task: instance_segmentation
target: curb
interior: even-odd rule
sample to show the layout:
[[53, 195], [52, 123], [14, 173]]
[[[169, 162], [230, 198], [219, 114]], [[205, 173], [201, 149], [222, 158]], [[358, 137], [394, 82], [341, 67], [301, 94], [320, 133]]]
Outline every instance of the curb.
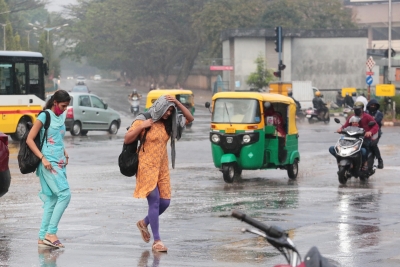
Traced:
[[385, 121], [384, 123], [383, 121], [383, 126], [400, 126], [400, 122], [395, 122]]

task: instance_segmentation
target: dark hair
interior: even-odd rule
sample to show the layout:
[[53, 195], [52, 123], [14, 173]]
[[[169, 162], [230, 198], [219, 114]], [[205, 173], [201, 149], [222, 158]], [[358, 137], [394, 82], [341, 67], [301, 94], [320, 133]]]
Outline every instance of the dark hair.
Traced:
[[47, 102], [44, 108], [45, 109], [50, 109], [53, 107], [54, 101], [61, 102], [68, 102], [72, 99], [71, 98], [67, 91], [63, 90], [60, 89], [55, 92]]
[[169, 137], [170, 135], [171, 137], [172, 129], [172, 118], [173, 114], [171, 114], [168, 118], [164, 120], [163, 118], [162, 121], [164, 125], [166, 131]]

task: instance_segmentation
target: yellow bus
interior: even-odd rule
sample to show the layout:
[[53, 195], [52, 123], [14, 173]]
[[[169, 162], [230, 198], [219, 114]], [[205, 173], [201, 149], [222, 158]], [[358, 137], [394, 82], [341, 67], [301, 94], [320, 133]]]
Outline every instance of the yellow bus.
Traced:
[[36, 52], [18, 51], [0, 51], [0, 132], [10, 135], [13, 140], [18, 141], [22, 138], [27, 129], [27, 123], [35, 121], [39, 112], [43, 109], [45, 97], [45, 82], [44, 77], [48, 71], [48, 65], [45, 61], [41, 53]]

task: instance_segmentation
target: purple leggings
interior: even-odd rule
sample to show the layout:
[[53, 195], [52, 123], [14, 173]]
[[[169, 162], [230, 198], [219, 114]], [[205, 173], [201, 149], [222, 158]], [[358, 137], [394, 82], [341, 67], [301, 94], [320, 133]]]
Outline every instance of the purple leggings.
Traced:
[[159, 230], [159, 215], [161, 215], [168, 207], [170, 203], [170, 199], [164, 199], [160, 198], [159, 190], [157, 185], [156, 187], [147, 197], [149, 207], [148, 212], [148, 216], [145, 217], [144, 221], [146, 225], [150, 224], [153, 235], [154, 240], [162, 240], [160, 239]]

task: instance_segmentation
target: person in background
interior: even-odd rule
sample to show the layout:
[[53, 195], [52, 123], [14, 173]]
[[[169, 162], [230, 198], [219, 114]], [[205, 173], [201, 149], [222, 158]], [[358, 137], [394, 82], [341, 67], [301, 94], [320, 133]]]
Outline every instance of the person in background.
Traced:
[[336, 104], [340, 107], [342, 107], [344, 102], [344, 98], [342, 96], [340, 91], [339, 90], [336, 96]]
[[293, 96], [293, 95], [292, 91], [289, 91], [288, 94], [289, 97], [293, 99], [296, 105], [297, 112], [298, 111], [302, 110], [301, 109], [301, 105], [300, 102], [296, 100]]
[[[129, 130], [125, 136], [124, 143], [129, 144], [138, 139], [143, 137], [145, 129], [149, 128], [146, 137], [146, 141], [138, 153], [139, 155], [139, 161], [138, 170], [136, 176], [136, 185], [134, 193], [134, 197], [139, 198], [147, 198], [148, 204], [148, 214], [144, 219], [137, 221], [137, 226], [144, 242], [149, 243], [151, 237], [147, 227], [150, 224], [154, 240], [152, 247], [153, 250], [159, 252], [167, 252], [167, 248], [161, 240], [159, 232], [159, 216], [169, 207], [171, 196], [170, 174], [168, 164], [167, 144], [170, 139], [171, 146], [171, 156], [172, 166], [174, 169], [175, 163], [175, 140], [179, 140], [185, 123], [191, 123], [194, 119], [189, 110], [173, 96], [163, 96], [158, 98], [148, 110], [152, 118], [148, 119], [142, 114], [137, 116]], [[183, 115], [179, 114], [177, 109], [181, 110]]]
[[46, 104], [45, 108], [50, 114], [51, 121], [47, 133], [41, 152], [34, 142], [35, 137], [40, 133], [41, 141], [45, 131], [43, 126], [46, 120], [46, 115], [44, 112], [39, 115], [28, 135], [26, 143], [32, 151], [41, 161], [37, 169], [36, 174], [40, 180], [41, 189], [39, 196], [44, 203], [43, 207], [44, 211], [39, 235], [38, 246], [64, 247], [57, 237], [58, 225], [61, 218], [70, 201], [71, 195], [66, 173], [66, 167], [70, 158], [65, 148], [63, 139], [66, 131], [65, 122], [66, 116], [64, 112], [67, 108], [71, 99], [70, 95], [65, 90], [57, 90]]
[[357, 93], [355, 92], [353, 92], [352, 95], [353, 102], [355, 103], [357, 98]]
[[376, 99], [371, 99], [368, 103], [366, 110], [366, 112], [372, 116], [373, 116], [379, 127], [378, 138], [374, 141], [371, 144], [371, 148], [375, 155], [378, 161], [378, 165], [377, 168], [382, 170], [384, 166], [380, 151], [378, 145], [379, 140], [382, 134], [382, 130], [381, 129], [382, 125], [383, 113], [379, 110], [380, 106], [380, 105]]
[[346, 93], [346, 95], [344, 99], [344, 105], [346, 106], [353, 107], [354, 103], [353, 98], [348, 94], [350, 93]]
[[284, 122], [282, 117], [280, 113], [276, 112], [273, 106], [270, 102], [264, 102], [264, 114], [265, 122], [266, 126], [271, 125], [275, 126], [276, 132], [275, 130], [275, 134], [278, 138], [279, 146], [278, 157], [280, 162], [284, 162], [286, 160], [287, 152], [284, 148], [285, 147], [286, 133], [285, 129], [284, 128]]

